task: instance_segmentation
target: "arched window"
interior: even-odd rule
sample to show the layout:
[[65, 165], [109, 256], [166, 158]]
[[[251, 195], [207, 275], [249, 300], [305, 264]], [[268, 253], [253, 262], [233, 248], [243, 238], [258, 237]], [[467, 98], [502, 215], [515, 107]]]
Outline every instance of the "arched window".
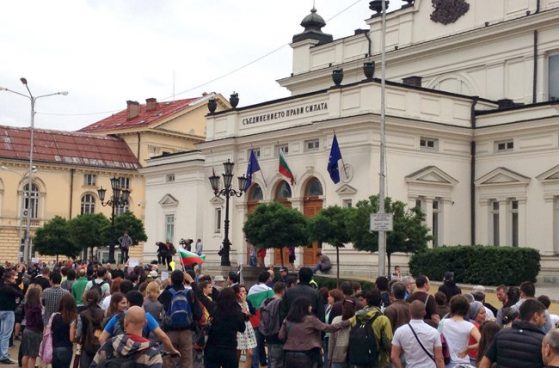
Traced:
[[95, 197], [91, 194], [86, 194], [82, 196], [81, 201], [81, 214], [91, 214], [95, 213]]
[[26, 183], [23, 187], [23, 195], [22, 200], [23, 198], [22, 208], [25, 210], [30, 211], [30, 218], [34, 218], [34, 219], [38, 218], [39, 208], [39, 201], [40, 195], [38, 186], [33, 182], [31, 186], [31, 191], [29, 191], [29, 183]]
[[308, 197], [315, 197], [322, 196], [323, 194], [323, 189], [321, 184], [319, 180], [315, 177], [311, 179], [310, 179], [307, 184], [305, 190], [305, 196]]
[[277, 187], [275, 195], [275, 199], [278, 200], [285, 200], [291, 198], [292, 195], [291, 188], [287, 182], [286, 181], [282, 181]]
[[248, 202], [257, 202], [262, 200], [263, 199], [263, 195], [261, 187], [257, 184], [255, 184], [250, 188], [248, 196]]

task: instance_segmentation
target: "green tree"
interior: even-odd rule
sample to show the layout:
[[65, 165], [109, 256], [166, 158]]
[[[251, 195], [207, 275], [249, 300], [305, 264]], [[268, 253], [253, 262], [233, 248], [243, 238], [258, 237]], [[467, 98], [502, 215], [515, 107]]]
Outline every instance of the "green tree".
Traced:
[[[256, 247], [273, 248], [280, 248], [291, 246], [299, 246], [306, 245], [308, 240], [307, 229], [307, 219], [297, 210], [285, 207], [278, 203], [274, 202], [269, 204], [260, 204], [253, 213], [249, 215], [243, 229], [246, 239]], [[284, 264], [283, 253], [281, 252], [281, 257], [282, 265]]]
[[[427, 248], [427, 242], [433, 238], [429, 235], [430, 229], [423, 224], [425, 217], [419, 208], [415, 208], [408, 209], [405, 203], [398, 201], [393, 201], [389, 196], [385, 200], [385, 212], [393, 214], [393, 231], [387, 233], [387, 241], [386, 252], [388, 260], [388, 268], [391, 269], [391, 255], [396, 252], [417, 253]], [[356, 249], [370, 252], [374, 252], [378, 251], [378, 232], [373, 232], [369, 231], [370, 225], [370, 214], [378, 212], [378, 195], [369, 197], [369, 200], [359, 201], [356, 206], [350, 212], [347, 218], [348, 219], [347, 226], [351, 241]]]
[[109, 222], [105, 227], [104, 234], [105, 243], [109, 244], [116, 241], [119, 237], [123, 235], [126, 230], [132, 239], [135, 246], [141, 241], [146, 241], [147, 239], [143, 222], [139, 219], [130, 211], [127, 211], [121, 215], [115, 217], [114, 222], [114, 229]]
[[56, 216], [42, 227], [38, 229], [33, 241], [34, 249], [42, 255], [52, 255], [56, 256], [57, 260], [59, 255], [62, 255], [73, 258], [79, 254], [80, 248], [76, 246], [72, 240], [71, 241], [70, 231], [67, 220], [59, 216]]
[[68, 221], [68, 223], [71, 239], [76, 246], [81, 249], [86, 251], [85, 254], [85, 260], [88, 256], [88, 249], [91, 249], [91, 255], [93, 255], [93, 247], [107, 245], [104, 241], [103, 232], [106, 228], [110, 227], [110, 221], [102, 214], [82, 214]]
[[325, 242], [335, 247], [336, 251], [337, 274], [336, 277], [337, 286], [339, 286], [339, 269], [340, 265], [339, 254], [339, 248], [344, 247], [346, 243], [351, 242], [347, 228], [347, 219], [350, 209], [336, 206], [331, 206], [322, 209], [317, 215], [309, 220], [308, 232], [311, 241], [316, 240], [321, 243]]

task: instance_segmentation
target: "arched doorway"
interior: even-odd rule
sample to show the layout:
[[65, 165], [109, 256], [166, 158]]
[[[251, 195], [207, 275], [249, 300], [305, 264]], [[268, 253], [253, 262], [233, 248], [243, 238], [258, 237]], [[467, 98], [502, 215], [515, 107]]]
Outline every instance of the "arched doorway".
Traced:
[[[247, 215], [253, 213], [258, 205], [263, 199], [263, 193], [261, 187], [255, 182], [249, 189], [246, 194], [247, 202]], [[250, 252], [251, 244], [247, 242], [247, 246], [246, 259], [247, 264], [250, 264]]]
[[[282, 180], [277, 185], [274, 192], [274, 201], [275, 201], [281, 204], [285, 207], [290, 208], [292, 207], [291, 201], [292, 195], [291, 187], [286, 181]], [[274, 249], [274, 263], [279, 265], [282, 263], [282, 259], [281, 254], [279, 249]], [[283, 260], [286, 265], [288, 261], [288, 247], [282, 248], [283, 254]]]
[[[322, 198], [323, 194], [323, 188], [321, 183], [316, 177], [312, 177], [307, 182], [304, 188], [305, 188], [303, 205], [303, 212], [306, 217], [313, 217], [323, 208], [323, 202]], [[319, 249], [318, 242], [314, 241], [311, 246], [304, 247], [302, 265], [311, 266], [315, 265], [318, 261], [316, 254], [318, 249]]]

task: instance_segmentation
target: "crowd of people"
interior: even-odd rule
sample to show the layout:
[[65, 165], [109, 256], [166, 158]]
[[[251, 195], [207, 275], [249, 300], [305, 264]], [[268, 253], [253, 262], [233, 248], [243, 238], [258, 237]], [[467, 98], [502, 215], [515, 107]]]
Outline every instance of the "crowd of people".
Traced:
[[[171, 367], [216, 367], [325, 368], [406, 367], [412, 368], [475, 367], [556, 367], [559, 362], [559, 330], [555, 328], [559, 317], [548, 312], [550, 298], [542, 295], [537, 298], [534, 284], [526, 281], [518, 287], [498, 286], [497, 296], [502, 305], [494, 306], [485, 301], [484, 286], [475, 286], [471, 293], [464, 293], [455, 283], [451, 272], [446, 273], [443, 283], [434, 294], [427, 276], [402, 277], [397, 268], [390, 278], [379, 277], [372, 288], [363, 290], [359, 282], [343, 282], [335, 289], [319, 288], [313, 278], [313, 268], [301, 267], [295, 277], [282, 267], [277, 277], [272, 269], [260, 272], [256, 284], [248, 288], [239, 282], [239, 275], [233, 271], [227, 278], [197, 274], [190, 270], [159, 271], [158, 264], [132, 267], [68, 262], [50, 266], [34, 264], [28, 269], [22, 264], [0, 268], [0, 363], [32, 368], [39, 364], [50, 364], [54, 368], [81, 367], [137, 367], [148, 368]], [[9, 350], [14, 340], [20, 340], [18, 356], [10, 357]]]

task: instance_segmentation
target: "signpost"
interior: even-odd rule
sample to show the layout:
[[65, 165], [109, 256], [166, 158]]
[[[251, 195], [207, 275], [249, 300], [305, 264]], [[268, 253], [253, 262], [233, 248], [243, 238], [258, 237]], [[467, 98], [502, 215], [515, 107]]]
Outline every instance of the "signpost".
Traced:
[[390, 213], [374, 213], [370, 215], [370, 231], [381, 231], [385, 232], [393, 230], [393, 215]]

